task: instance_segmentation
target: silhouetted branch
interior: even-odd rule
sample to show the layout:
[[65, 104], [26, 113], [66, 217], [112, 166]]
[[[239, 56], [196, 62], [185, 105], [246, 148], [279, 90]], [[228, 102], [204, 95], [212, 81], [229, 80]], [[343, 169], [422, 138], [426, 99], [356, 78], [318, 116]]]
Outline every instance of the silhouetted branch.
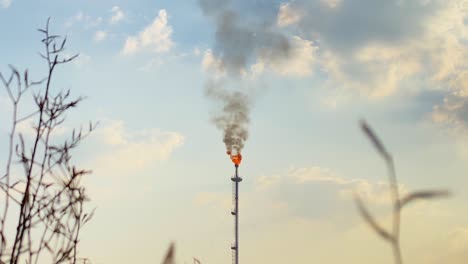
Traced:
[[371, 215], [365, 207], [357, 194], [355, 194], [354, 197], [356, 203], [358, 207], [360, 214], [373, 230], [382, 237], [382, 238], [391, 242], [394, 240], [393, 236], [377, 223], [377, 222]]
[[424, 191], [417, 191], [410, 193], [402, 198], [400, 202], [400, 205], [402, 209], [405, 205], [406, 205], [415, 200], [422, 199], [430, 199], [446, 197], [450, 196], [450, 192], [446, 190], [428, 190]]
[[163, 264], [175, 264], [175, 247], [174, 243], [171, 243], [170, 247], [168, 249], [165, 257], [163, 261]]
[[387, 167], [389, 184], [391, 192], [391, 200], [393, 205], [392, 214], [392, 228], [391, 232], [387, 231], [378, 224], [374, 217], [370, 214], [357, 194], [355, 194], [355, 200], [360, 214], [369, 226], [382, 238], [391, 244], [393, 251], [394, 259], [396, 264], [403, 264], [400, 245], [400, 229], [401, 211], [406, 204], [418, 199], [428, 199], [448, 196], [449, 192], [444, 190], [434, 191], [420, 191], [411, 193], [402, 198], [399, 195], [398, 183], [395, 171], [394, 163], [392, 157], [376, 134], [372, 129], [365, 121], [361, 121], [361, 128], [363, 132], [368, 138], [384, 160]]
[[[0, 179], [0, 189], [5, 195], [5, 201], [0, 219], [0, 263], [16, 264], [22, 261], [29, 263], [39, 263], [42, 252], [47, 252], [54, 263], [76, 263], [79, 259], [77, 249], [81, 227], [92, 218], [94, 211], [87, 213], [84, 209], [85, 202], [89, 200], [85, 192], [85, 188], [80, 184], [81, 178], [90, 171], [76, 168], [73, 164], [71, 152], [97, 127], [91, 122], [88, 129], [73, 130], [70, 137], [59, 143], [54, 140], [53, 131], [65, 123], [67, 112], [78, 106], [84, 97], [71, 98], [70, 90], [56, 92], [52, 92], [52, 81], [57, 65], [73, 61], [78, 55], [67, 58], [61, 58], [67, 39], [49, 33], [49, 18], [44, 28], [39, 30], [45, 37], [41, 40], [46, 50], [39, 55], [47, 62], [48, 70], [47, 76], [39, 81], [31, 81], [27, 69], [23, 73], [9, 64], [10, 74], [8, 78], [0, 72], [0, 79], [8, 94], [13, 108], [11, 128], [9, 135], [7, 161], [5, 173]], [[30, 87], [44, 84], [43, 88], [32, 93], [32, 99], [37, 109], [21, 117], [17, 116], [19, 103]], [[21, 122], [36, 118], [33, 130], [32, 145], [28, 145], [22, 134], [17, 132], [17, 125]], [[14, 235], [7, 236], [5, 230], [6, 221], [13, 221], [16, 217], [16, 229]], [[23, 167], [23, 175], [11, 175], [11, 166], [16, 163]], [[18, 216], [10, 215], [10, 206], [17, 206]]]

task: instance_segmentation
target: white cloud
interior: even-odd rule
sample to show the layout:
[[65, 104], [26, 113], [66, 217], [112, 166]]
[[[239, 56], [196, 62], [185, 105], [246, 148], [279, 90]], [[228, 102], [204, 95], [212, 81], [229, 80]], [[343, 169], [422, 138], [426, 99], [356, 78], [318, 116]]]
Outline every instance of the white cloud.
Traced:
[[205, 49], [204, 55], [202, 59], [202, 66], [203, 70], [217, 74], [221, 74], [224, 73], [224, 66], [222, 60], [215, 55], [211, 49], [207, 49], [206, 51]]
[[1, 0], [0, 3], [0, 5], [1, 7], [7, 9], [5, 8], [9, 8], [12, 2], [12, 0]]
[[349, 88], [352, 88], [371, 98], [382, 98], [394, 94], [401, 85], [404, 80], [422, 71], [422, 63], [420, 54], [415, 54], [416, 47], [409, 45], [394, 46], [379, 44], [370, 44], [358, 50], [351, 59], [345, 58], [328, 50], [322, 53], [320, 59], [320, 63], [322, 67], [329, 76], [331, 80]]
[[22, 134], [24, 137], [31, 138], [35, 136], [36, 134], [34, 128], [36, 122], [35, 122], [31, 119], [27, 119], [29, 120], [24, 120], [24, 121], [17, 124], [16, 128], [17, 132]]
[[102, 142], [106, 144], [109, 151], [100, 155], [96, 159], [96, 169], [101, 173], [111, 174], [118, 173], [116, 174], [128, 173], [128, 171], [140, 170], [152, 165], [159, 161], [163, 161], [167, 160], [175, 149], [183, 144], [184, 138], [180, 133], [174, 132], [164, 132], [156, 128], [137, 130], [130, 130], [126, 128], [124, 122], [120, 120], [109, 121], [98, 133]]
[[[388, 183], [380, 181], [373, 183], [367, 180], [361, 179], [351, 179], [340, 177], [335, 175], [328, 169], [317, 167], [312, 167], [310, 168], [301, 168], [290, 171], [288, 176], [295, 180], [293, 181], [298, 184], [306, 184], [310, 183], [321, 184], [319, 183], [330, 184], [340, 186], [338, 192], [339, 198], [351, 199], [354, 192], [358, 193], [366, 201], [376, 204], [390, 204], [390, 193]], [[408, 193], [407, 189], [402, 185], [399, 186], [400, 196]]]
[[338, 8], [341, 4], [343, 0], [322, 0], [323, 3], [330, 8]]
[[302, 168], [294, 169], [290, 170], [287, 176], [288, 177], [294, 181], [292, 182], [299, 184], [303, 184], [311, 182], [327, 182], [340, 185], [348, 184], [352, 182], [352, 181], [333, 175], [329, 169], [318, 167], [311, 167], [309, 168]]
[[120, 52], [124, 55], [130, 55], [135, 53], [141, 50], [148, 50], [155, 53], [166, 53], [170, 51], [174, 44], [171, 38], [173, 30], [171, 26], [168, 23], [168, 15], [166, 10], [162, 9], [152, 23], [145, 28], [136, 36], [129, 36], [126, 40], [123, 50]]
[[118, 6], [114, 6], [111, 10], [112, 14], [113, 13], [111, 18], [110, 19], [110, 23], [112, 24], [116, 24], [123, 20], [125, 18], [125, 14], [122, 9]]
[[102, 23], [102, 17], [100, 17], [94, 18], [89, 15], [87, 15], [81, 11], [78, 11], [76, 14], [71, 17], [65, 22], [65, 26], [66, 28], [70, 28], [76, 25], [77, 24], [84, 24], [84, 29], [88, 29], [96, 27]]
[[[242, 69], [241, 73], [243, 77], [250, 77], [254, 78], [262, 74], [267, 70], [270, 70], [274, 73], [285, 76], [306, 76], [311, 74], [316, 61], [316, 55], [318, 48], [312, 41], [306, 40], [294, 35], [291, 40], [290, 55], [285, 59], [272, 59], [267, 56], [260, 56], [255, 64], [251, 64], [250, 69]], [[219, 75], [223, 75], [225, 72], [225, 67], [222, 60], [215, 55], [211, 49], [206, 49], [201, 63], [203, 70]]]
[[166, 10], [162, 9], [164, 10], [160, 10], [158, 15], [155, 19], [153, 23], [148, 27], [143, 30], [140, 35], [140, 40], [143, 47], [150, 46], [155, 52], [160, 53], [169, 51], [173, 44], [171, 39], [172, 29], [168, 24], [168, 16]]
[[126, 40], [122, 53], [125, 54], [131, 54], [135, 53], [138, 49], [139, 45], [138, 39], [134, 37], [128, 37]]
[[115, 202], [117, 200], [124, 199], [129, 200], [142, 199], [154, 190], [153, 182], [154, 170], [160, 165], [168, 160], [176, 149], [183, 145], [184, 138], [180, 133], [168, 131], [163, 131], [157, 128], [130, 129], [123, 120], [103, 120], [96, 130], [92, 133], [84, 146], [86, 155], [82, 155], [82, 157], [87, 157], [84, 163], [84, 167], [92, 169], [94, 175], [99, 175], [99, 177], [86, 177], [87, 184], [90, 188], [91, 197], [97, 201]]
[[313, 66], [316, 61], [316, 54], [318, 47], [314, 45], [312, 41], [306, 40], [301, 38], [297, 36], [294, 36], [291, 41], [291, 47], [290, 54], [288, 58], [284, 60], [272, 61], [271, 66], [272, 70], [282, 75], [293, 76], [306, 76], [311, 74]]
[[125, 135], [125, 126], [123, 121], [121, 120], [115, 120], [113, 121], [109, 121], [105, 126], [100, 129], [101, 137], [103, 140], [105, 144], [110, 145], [118, 146], [119, 145], [123, 145], [128, 143], [127, 139], [127, 135]]
[[281, 3], [277, 18], [277, 25], [280, 27], [284, 27], [295, 24], [299, 22], [302, 16], [302, 15], [299, 11], [292, 8], [290, 3]]
[[107, 32], [102, 30], [99, 30], [95, 32], [94, 39], [96, 42], [100, 42], [106, 39], [107, 37]]
[[[341, 203], [345, 203], [349, 204], [353, 199], [353, 194], [357, 193], [365, 202], [375, 206], [383, 205], [388, 206], [391, 202], [390, 198], [391, 194], [387, 183], [382, 181], [372, 182], [362, 179], [353, 179], [337, 176], [329, 169], [318, 167], [310, 167], [308, 168], [292, 168], [285, 175], [263, 176], [259, 177], [256, 182], [258, 190], [266, 192], [273, 192], [273, 195], [282, 202], [293, 208], [299, 208], [299, 213], [304, 207], [310, 205], [300, 205], [306, 202], [304, 199], [296, 196], [301, 193], [308, 193], [313, 194], [316, 198], [318, 203], [322, 200], [326, 200], [335, 206]], [[400, 195], [404, 195], [409, 192], [405, 186], [399, 185]], [[346, 207], [342, 204], [341, 207]]]
[[430, 64], [434, 72], [432, 76], [432, 81], [439, 84], [449, 91], [442, 104], [435, 106], [432, 114], [432, 118], [434, 122], [447, 125], [451, 128], [458, 132], [465, 135], [468, 130], [468, 117], [465, 115], [468, 108], [468, 63], [466, 59], [468, 56], [468, 48], [466, 44], [468, 40], [468, 29], [465, 24], [468, 8], [467, 2], [457, 1], [449, 1], [453, 4], [448, 8], [444, 9], [438, 19], [434, 20], [430, 26], [431, 30], [429, 34], [438, 40], [431, 45], [432, 50]]
[[[376, 12], [386, 12], [380, 15], [366, 9], [371, 0], [359, 2], [360, 6], [350, 5], [340, 0], [318, 0], [321, 4], [314, 1], [297, 0], [281, 4], [277, 17], [277, 26], [289, 29], [306, 41], [311, 40], [319, 44], [320, 51], [316, 50], [313, 62], [315, 67], [321, 69], [328, 75], [329, 85], [333, 87], [350, 88], [371, 99], [381, 98], [393, 95], [404, 89], [424, 89], [420, 87], [442, 87], [468, 94], [468, 78], [462, 78], [468, 70], [466, 59], [468, 55], [468, 28], [466, 22], [468, 7], [465, 0], [429, 1], [400, 1], [396, 4], [388, 4], [389, 9], [376, 10]], [[366, 31], [356, 24], [358, 20], [349, 20], [350, 17], [361, 16], [363, 21], [376, 21], [375, 27], [366, 22]], [[399, 11], [398, 16], [388, 15]], [[295, 65], [286, 63], [284, 69], [291, 69], [286, 65]], [[301, 16], [302, 12], [308, 12], [306, 16]], [[326, 19], [319, 19], [324, 13]]]
[[[81, 69], [87, 65], [91, 62], [91, 56], [88, 55], [84, 53], [80, 53], [78, 57], [74, 59], [72, 63], [78, 68]], [[65, 57], [69, 57], [71, 56], [67, 56]]]
[[[31, 118], [24, 120], [21, 122], [17, 124], [16, 129], [17, 133], [21, 133], [25, 138], [27, 138], [31, 139], [36, 137], [36, 129], [33, 127], [37, 126], [37, 123], [36, 116], [31, 117]], [[71, 129], [63, 125], [61, 125], [57, 127], [51, 132], [51, 136], [53, 136], [60, 137], [65, 135]]]
[[69, 18], [65, 24], [65, 27], [69, 28], [73, 26], [76, 22], [81, 22], [83, 19], [84, 15], [82, 11], [79, 11], [73, 16]]

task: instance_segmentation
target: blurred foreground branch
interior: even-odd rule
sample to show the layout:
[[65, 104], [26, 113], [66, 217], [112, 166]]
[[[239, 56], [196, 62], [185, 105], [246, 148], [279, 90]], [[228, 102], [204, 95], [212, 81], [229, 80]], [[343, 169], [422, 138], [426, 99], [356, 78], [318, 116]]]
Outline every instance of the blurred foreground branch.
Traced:
[[384, 240], [391, 244], [393, 252], [394, 258], [396, 264], [401, 264], [403, 263], [400, 245], [400, 229], [401, 211], [406, 205], [415, 200], [436, 198], [449, 196], [450, 193], [446, 190], [431, 190], [417, 191], [410, 193], [403, 197], [400, 197], [395, 169], [393, 159], [391, 155], [372, 129], [365, 121], [361, 121], [361, 128], [363, 132], [371, 142], [385, 162], [387, 167], [389, 184], [391, 192], [392, 210], [392, 230], [385, 230], [375, 219], [368, 210], [357, 193], [354, 196], [359, 212], [368, 225]]

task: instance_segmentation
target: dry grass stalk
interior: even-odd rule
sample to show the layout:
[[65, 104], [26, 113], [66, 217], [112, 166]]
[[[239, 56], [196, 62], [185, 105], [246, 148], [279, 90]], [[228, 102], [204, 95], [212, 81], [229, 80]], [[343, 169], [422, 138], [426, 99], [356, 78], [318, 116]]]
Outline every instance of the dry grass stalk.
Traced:
[[[175, 244], [173, 243], [171, 243], [167, 251], [163, 261], [162, 264], [175, 264]], [[196, 258], [193, 258], [193, 263], [196, 264], [201, 264], [201, 261]]]
[[373, 216], [370, 213], [365, 206], [357, 193], [354, 196], [359, 212], [367, 224], [384, 240], [391, 244], [393, 252], [394, 258], [396, 264], [401, 264], [403, 263], [400, 245], [400, 229], [401, 211], [403, 207], [413, 201], [420, 199], [429, 199], [449, 196], [450, 193], [445, 190], [428, 190], [412, 192], [401, 198], [400, 197], [393, 159], [392, 157], [376, 134], [365, 121], [361, 121], [361, 128], [363, 132], [369, 139], [373, 145], [385, 162], [387, 167], [389, 184], [391, 192], [392, 210], [392, 229], [389, 231], [380, 226]]
[[163, 264], [175, 264], [175, 246], [172, 242], [166, 253], [166, 255], [164, 259]]

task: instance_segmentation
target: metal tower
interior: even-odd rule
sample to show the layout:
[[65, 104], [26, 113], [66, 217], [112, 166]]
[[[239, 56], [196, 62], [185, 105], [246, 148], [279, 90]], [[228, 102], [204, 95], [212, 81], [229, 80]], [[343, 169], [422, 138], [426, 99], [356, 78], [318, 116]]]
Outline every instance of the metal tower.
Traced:
[[233, 182], [233, 209], [231, 213], [234, 217], [234, 235], [235, 239], [233, 244], [231, 246], [232, 254], [232, 258], [233, 264], [238, 264], [239, 262], [239, 229], [238, 225], [239, 225], [238, 219], [239, 215], [239, 206], [238, 208], [239, 200], [239, 184], [242, 180], [242, 179], [238, 174], [238, 169], [239, 165], [237, 163], [235, 166], [235, 174], [231, 179]]

